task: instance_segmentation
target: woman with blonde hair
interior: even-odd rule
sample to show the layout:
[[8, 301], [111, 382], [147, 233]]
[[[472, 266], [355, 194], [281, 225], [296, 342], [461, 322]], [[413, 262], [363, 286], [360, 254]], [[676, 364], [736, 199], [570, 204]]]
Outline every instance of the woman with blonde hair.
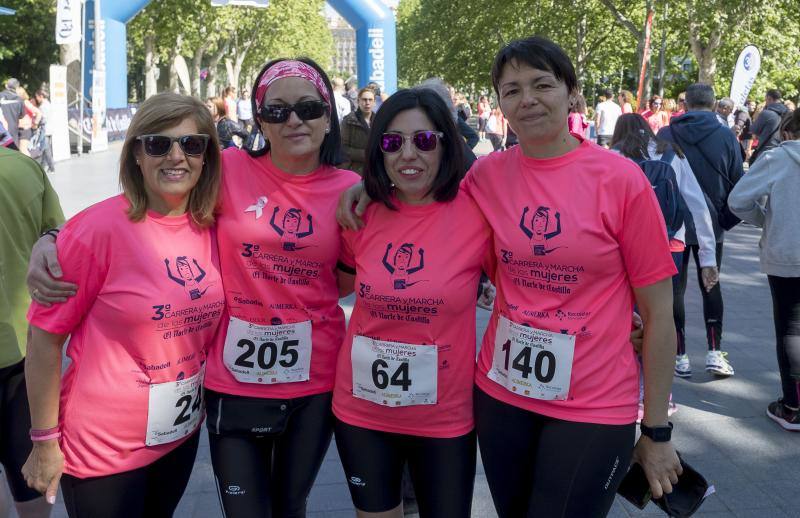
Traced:
[[622, 110], [622, 114], [629, 113], [633, 113], [634, 111], [633, 105], [634, 103], [633, 95], [630, 91], [626, 90], [620, 90], [618, 97], [618, 101]]
[[[225, 301], [212, 229], [220, 184], [220, 152], [210, 114], [197, 99], [172, 93], [161, 93], [142, 103], [131, 123], [121, 152], [119, 176], [123, 193], [93, 205], [69, 220], [58, 235], [58, 256], [65, 280], [79, 284], [80, 290], [65, 302], [51, 306], [36, 288], [28, 315], [31, 329], [25, 366], [31, 415], [33, 450], [22, 470], [28, 484], [53, 502], [60, 481], [69, 518], [104, 516], [139, 518], [172, 516], [187, 485], [195, 458], [204, 411], [202, 391], [207, 351], [222, 316]], [[202, 274], [202, 288], [192, 295], [170, 277], [169, 262], [180, 262], [188, 257]], [[71, 336], [66, 353], [72, 361], [61, 378], [62, 348], [67, 336]]]

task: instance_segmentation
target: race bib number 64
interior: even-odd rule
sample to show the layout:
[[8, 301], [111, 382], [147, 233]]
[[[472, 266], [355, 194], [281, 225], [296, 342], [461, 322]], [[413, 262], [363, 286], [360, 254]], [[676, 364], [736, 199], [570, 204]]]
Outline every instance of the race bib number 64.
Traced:
[[549, 400], [566, 400], [569, 392], [575, 344], [575, 336], [557, 333], [520, 325], [500, 316], [498, 321], [492, 366], [488, 373], [488, 377], [513, 393], [534, 399]]
[[437, 404], [438, 366], [436, 345], [417, 345], [377, 340], [362, 336], [354, 336], [351, 353], [353, 390], [354, 397], [371, 401], [380, 405], [394, 407]]

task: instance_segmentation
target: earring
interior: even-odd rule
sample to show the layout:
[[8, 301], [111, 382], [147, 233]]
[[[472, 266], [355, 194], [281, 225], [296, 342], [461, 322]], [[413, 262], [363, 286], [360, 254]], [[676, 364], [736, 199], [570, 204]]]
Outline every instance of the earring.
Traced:
[[328, 127], [325, 129], [325, 133], [328, 134], [330, 133], [330, 127]]

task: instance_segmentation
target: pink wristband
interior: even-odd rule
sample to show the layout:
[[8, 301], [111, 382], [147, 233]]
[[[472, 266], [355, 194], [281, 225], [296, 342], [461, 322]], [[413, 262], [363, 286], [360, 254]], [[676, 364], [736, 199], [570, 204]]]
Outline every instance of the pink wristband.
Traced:
[[32, 442], [41, 442], [53, 439], [57, 439], [61, 437], [61, 433], [57, 431], [46, 435], [35, 435], [31, 434], [30, 438]]
[[49, 435], [55, 433], [59, 431], [59, 427], [57, 426], [47, 429], [35, 429], [31, 428], [29, 431], [31, 437], [38, 436], [42, 436]]

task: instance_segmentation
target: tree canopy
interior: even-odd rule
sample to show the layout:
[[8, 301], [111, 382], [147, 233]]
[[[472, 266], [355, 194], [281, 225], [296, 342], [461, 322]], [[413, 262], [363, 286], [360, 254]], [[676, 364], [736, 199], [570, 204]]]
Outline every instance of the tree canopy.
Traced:
[[562, 46], [574, 63], [585, 95], [591, 99], [602, 87], [623, 88], [636, 92], [644, 40], [644, 25], [649, 10], [654, 11], [650, 47], [650, 63], [646, 91], [676, 96], [687, 84], [700, 80], [712, 83], [719, 96], [727, 95], [738, 54], [748, 44], [756, 44], [763, 53], [762, 69], [753, 88], [753, 95], [760, 99], [767, 88], [777, 87], [788, 97], [797, 97], [800, 88], [800, 25], [796, 21], [796, 0], [631, 0], [524, 0], [517, 1], [472, 0], [455, 3], [448, 0], [401, 0], [398, 10], [399, 77], [401, 84], [409, 85], [431, 76], [439, 76], [466, 92], [482, 93], [491, 92], [490, 69], [494, 55], [505, 42], [534, 34], [548, 37]]

